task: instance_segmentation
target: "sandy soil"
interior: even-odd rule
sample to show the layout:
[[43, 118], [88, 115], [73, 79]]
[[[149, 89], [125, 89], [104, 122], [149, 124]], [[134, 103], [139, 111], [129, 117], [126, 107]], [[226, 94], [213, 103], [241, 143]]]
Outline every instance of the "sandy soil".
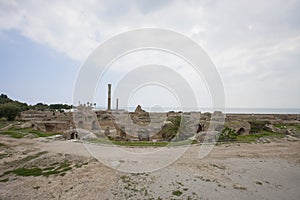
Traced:
[[[157, 171], [144, 173], [126, 173], [108, 167], [97, 160], [90, 154], [82, 143], [71, 141], [58, 141], [41, 138], [33, 139], [14, 139], [7, 136], [0, 136], [0, 188], [0, 199], [300, 199], [300, 145], [300, 141], [288, 141], [286, 138], [269, 143], [241, 144], [225, 144], [216, 146], [210, 154], [202, 160], [198, 158], [199, 146], [195, 145], [188, 149], [186, 153], [170, 165]], [[37, 167], [45, 169], [67, 162], [69, 167], [63, 172], [46, 176], [21, 176], [8, 172], [22, 167], [29, 168]], [[143, 148], [133, 149], [128, 150], [140, 152], [154, 150], [153, 148]], [[151, 156], [143, 162], [146, 169], [151, 163]], [[121, 166], [126, 166], [126, 158], [122, 158]], [[104, 153], [109, 156], [109, 151]]]

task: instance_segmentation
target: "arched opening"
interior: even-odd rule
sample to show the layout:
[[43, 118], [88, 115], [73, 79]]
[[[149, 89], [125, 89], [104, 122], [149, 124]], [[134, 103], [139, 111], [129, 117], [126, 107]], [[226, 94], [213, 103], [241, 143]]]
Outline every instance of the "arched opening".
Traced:
[[237, 132], [238, 135], [242, 135], [246, 132], [244, 128], [242, 126]]
[[78, 139], [78, 134], [76, 132], [72, 132], [70, 136], [70, 139]]

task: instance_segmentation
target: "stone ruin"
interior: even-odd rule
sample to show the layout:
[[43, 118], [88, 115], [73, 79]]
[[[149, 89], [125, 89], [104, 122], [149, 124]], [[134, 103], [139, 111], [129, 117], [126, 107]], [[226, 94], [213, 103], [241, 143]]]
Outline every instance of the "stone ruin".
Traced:
[[29, 110], [21, 113], [20, 119], [23, 121], [30, 122], [32, 128], [40, 131], [47, 132], [61, 132], [74, 128], [74, 125], [71, 112], [65, 112], [43, 111]]
[[179, 132], [183, 138], [196, 137], [202, 138], [210, 133], [211, 137], [217, 132], [222, 131], [224, 118], [225, 120], [224, 125], [236, 131], [240, 135], [246, 135], [251, 134], [251, 121], [256, 120], [261, 121], [268, 120], [270, 123], [267, 128], [273, 131], [279, 131], [271, 124], [282, 123], [299, 123], [300, 119], [299, 115], [251, 114], [227, 114], [226, 116], [221, 112], [208, 113], [194, 112], [188, 112], [184, 113], [171, 111], [167, 113], [152, 113], [146, 112], [139, 104], [136, 108], [134, 112], [130, 112], [118, 109], [118, 98], [115, 111], [111, 107], [111, 84], [108, 85], [108, 99], [107, 110], [96, 111], [90, 106], [78, 106], [74, 112], [62, 112], [28, 110], [21, 113], [20, 119], [27, 122], [17, 126], [31, 127], [34, 129], [46, 132], [63, 132], [63, 136], [67, 139], [83, 139], [105, 137], [112, 138], [116, 140], [164, 140], [164, 134], [162, 130], [170, 128], [173, 125], [171, 121], [177, 117], [181, 116], [184, 121], [184, 126], [180, 126]]

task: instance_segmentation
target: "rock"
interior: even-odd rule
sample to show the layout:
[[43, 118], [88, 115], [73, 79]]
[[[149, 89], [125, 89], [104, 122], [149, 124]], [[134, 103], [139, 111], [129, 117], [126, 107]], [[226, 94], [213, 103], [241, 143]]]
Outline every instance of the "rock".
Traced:
[[300, 139], [292, 136], [290, 135], [288, 135], [286, 136], [288, 141], [292, 141], [292, 142], [296, 141], [300, 141]]
[[248, 189], [244, 186], [240, 184], [233, 184], [233, 188], [236, 189], [242, 190], [246, 190]]
[[38, 137], [34, 134], [30, 133], [26, 135], [23, 137], [26, 138], [32, 139]]
[[135, 110], [135, 113], [144, 113], [145, 111], [140, 107], [142, 106], [138, 105]]
[[260, 181], [259, 181], [254, 182], [258, 185], [262, 185], [264, 184]]
[[131, 118], [134, 124], [145, 125], [149, 124], [151, 121], [149, 113], [143, 110], [139, 104], [135, 110], [135, 112], [131, 112], [130, 115]]

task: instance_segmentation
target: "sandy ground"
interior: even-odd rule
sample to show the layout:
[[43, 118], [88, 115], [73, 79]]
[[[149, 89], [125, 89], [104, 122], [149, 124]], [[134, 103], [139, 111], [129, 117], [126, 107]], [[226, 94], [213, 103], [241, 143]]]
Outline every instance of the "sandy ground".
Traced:
[[[226, 144], [215, 146], [211, 153], [203, 159], [199, 159], [199, 145], [194, 145], [187, 150], [184, 155], [168, 166], [152, 172], [128, 173], [113, 169], [95, 159], [82, 143], [71, 141], [58, 141], [41, 138], [33, 139], [14, 139], [7, 136], [0, 136], [0, 177], [0, 199], [300, 199], [300, 142], [281, 139], [270, 143], [240, 144]], [[45, 168], [67, 161], [71, 168], [63, 173], [46, 176], [18, 176], [12, 173], [4, 173], [21, 167], [38, 167]], [[126, 154], [117, 154], [121, 156], [108, 161], [118, 169], [127, 169], [132, 163], [126, 158]], [[155, 164], [157, 157], [148, 156], [146, 160], [136, 160], [137, 166], [151, 169]], [[153, 148], [127, 148], [128, 152], [142, 153], [157, 150]], [[104, 151], [97, 156], [106, 155], [107, 160], [112, 154], [109, 148], [100, 148]], [[162, 156], [160, 160], [168, 160], [167, 154]], [[29, 160], [28, 156], [35, 156]], [[43, 152], [36, 156], [38, 152]]]

